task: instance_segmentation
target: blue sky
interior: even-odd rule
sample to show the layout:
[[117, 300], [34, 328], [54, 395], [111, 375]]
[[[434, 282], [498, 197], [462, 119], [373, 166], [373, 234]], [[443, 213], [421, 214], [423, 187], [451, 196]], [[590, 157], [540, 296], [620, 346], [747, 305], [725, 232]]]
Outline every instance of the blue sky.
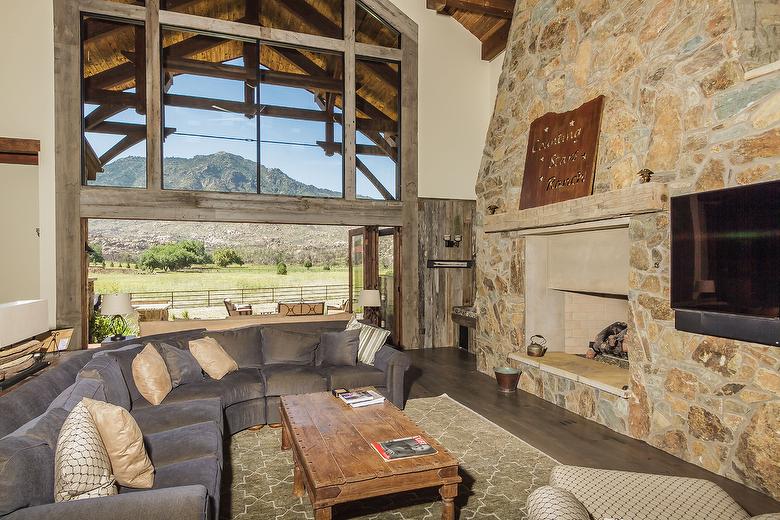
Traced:
[[[342, 157], [337, 154], [328, 158], [315, 143], [325, 139], [325, 123], [260, 117], [260, 163], [269, 168], [279, 168], [287, 175], [301, 182], [336, 191], [342, 192]], [[257, 118], [250, 119], [240, 114], [173, 107], [165, 107], [165, 126], [177, 130], [164, 141], [163, 157], [191, 157], [224, 151], [257, 161]], [[177, 75], [169, 93], [228, 100], [242, 101], [244, 94], [243, 82], [238, 81], [187, 75]], [[262, 84], [260, 95], [261, 102], [274, 105], [319, 110], [311, 93], [302, 89]], [[395, 193], [395, 163], [387, 157], [360, 156], [360, 158], [383, 183], [391, 193]], [[99, 156], [119, 140], [121, 136], [87, 133], [88, 140]], [[382, 198], [373, 186], [358, 172], [357, 195]], [[108, 121], [143, 123], [145, 118], [129, 108]], [[129, 156], [145, 156], [145, 141], [122, 153], [118, 158]], [[336, 141], [342, 141], [342, 125], [335, 125]], [[362, 144], [374, 144], [358, 132], [357, 141]], [[211, 138], [180, 135], [181, 133], [215, 136]], [[94, 109], [94, 105], [85, 105], [85, 115]]]

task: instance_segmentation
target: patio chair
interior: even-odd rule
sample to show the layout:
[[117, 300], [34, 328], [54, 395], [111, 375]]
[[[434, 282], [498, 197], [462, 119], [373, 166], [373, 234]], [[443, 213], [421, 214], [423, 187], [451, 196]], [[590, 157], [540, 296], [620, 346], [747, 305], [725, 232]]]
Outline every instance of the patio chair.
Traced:
[[223, 300], [229, 316], [245, 316], [253, 314], [252, 305], [250, 304], [236, 304], [232, 303], [230, 299], [225, 299]]

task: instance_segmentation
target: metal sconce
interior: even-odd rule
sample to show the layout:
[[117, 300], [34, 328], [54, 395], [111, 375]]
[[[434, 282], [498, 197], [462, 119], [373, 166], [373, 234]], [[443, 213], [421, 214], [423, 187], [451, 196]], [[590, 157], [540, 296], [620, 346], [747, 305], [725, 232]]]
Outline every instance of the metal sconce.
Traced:
[[445, 247], [450, 248], [455, 247], [459, 247], [462, 240], [462, 235], [459, 234], [453, 235], [448, 234], [444, 236]]

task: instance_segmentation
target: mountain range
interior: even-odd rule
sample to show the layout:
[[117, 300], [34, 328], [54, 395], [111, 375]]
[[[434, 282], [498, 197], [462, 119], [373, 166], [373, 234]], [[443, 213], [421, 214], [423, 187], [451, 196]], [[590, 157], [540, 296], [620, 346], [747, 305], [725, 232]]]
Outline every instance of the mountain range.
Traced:
[[[91, 220], [89, 224], [89, 242], [100, 246], [106, 259], [114, 261], [127, 261], [136, 257], [151, 246], [190, 239], [203, 241], [209, 251], [222, 247], [236, 247], [247, 262], [270, 264], [281, 258], [298, 264], [309, 258], [316, 264], [344, 264], [347, 254], [347, 228], [337, 226], [248, 224], [107, 220]], [[257, 193], [256, 162], [224, 152], [190, 158], [165, 158], [165, 188], [189, 190]], [[268, 168], [260, 165], [262, 193], [281, 194], [299, 196], [340, 197], [340, 193], [306, 184], [293, 179], [277, 168]], [[124, 157], [106, 165], [104, 172], [98, 174], [95, 184], [120, 187], [143, 186], [145, 182], [146, 160], [141, 157]]]
[[[224, 151], [208, 155], [200, 155], [189, 158], [170, 157], [164, 159], [164, 187], [168, 189], [227, 192], [257, 193], [257, 162]], [[277, 168], [270, 168], [260, 165], [261, 193], [297, 196], [341, 197], [341, 193], [303, 183], [292, 178]], [[140, 187], [145, 185], [146, 159], [138, 156], [128, 156], [107, 164], [92, 184], [103, 186], [130, 187]]]

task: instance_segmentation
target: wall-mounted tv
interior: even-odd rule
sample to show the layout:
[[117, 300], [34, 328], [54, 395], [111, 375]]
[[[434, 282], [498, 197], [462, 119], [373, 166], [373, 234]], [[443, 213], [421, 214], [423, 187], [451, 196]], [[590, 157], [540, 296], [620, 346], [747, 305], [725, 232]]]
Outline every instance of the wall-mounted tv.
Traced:
[[746, 186], [673, 197], [671, 201], [671, 305], [675, 312], [676, 327], [680, 330], [772, 345], [780, 345], [780, 180]]

